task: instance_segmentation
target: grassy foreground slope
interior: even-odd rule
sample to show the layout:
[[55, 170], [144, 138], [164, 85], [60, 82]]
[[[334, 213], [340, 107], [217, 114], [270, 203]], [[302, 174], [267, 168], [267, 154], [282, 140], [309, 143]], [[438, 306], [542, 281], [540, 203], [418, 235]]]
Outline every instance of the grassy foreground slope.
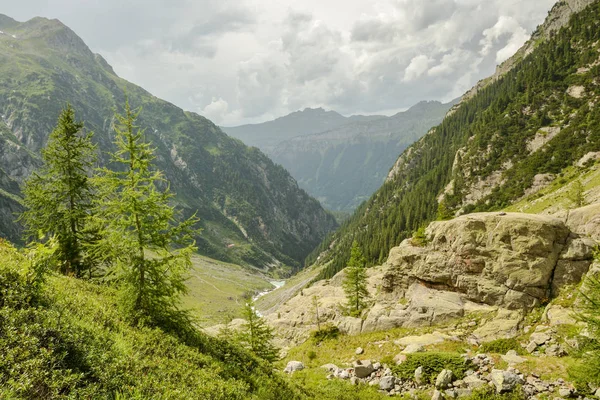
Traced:
[[40, 283], [27, 258], [5, 242], [0, 242], [0, 399], [61, 399], [65, 398], [92, 399], [136, 398], [169, 399], [290, 399], [303, 398], [298, 390], [290, 388], [284, 379], [268, 365], [231, 344], [205, 336], [190, 327], [183, 327], [174, 335], [157, 328], [131, 327], [120, 315], [114, 291], [109, 288], [63, 276], [50, 276], [45, 283]]

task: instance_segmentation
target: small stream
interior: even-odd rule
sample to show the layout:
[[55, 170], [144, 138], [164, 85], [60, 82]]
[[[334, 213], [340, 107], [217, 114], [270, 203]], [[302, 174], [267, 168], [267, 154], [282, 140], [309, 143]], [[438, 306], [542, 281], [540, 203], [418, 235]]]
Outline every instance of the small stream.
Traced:
[[283, 281], [269, 281], [269, 283], [273, 285], [273, 288], [267, 289], [261, 292], [260, 292], [253, 297], [253, 301], [257, 300], [261, 297], [285, 285], [286, 281], [282, 280]]

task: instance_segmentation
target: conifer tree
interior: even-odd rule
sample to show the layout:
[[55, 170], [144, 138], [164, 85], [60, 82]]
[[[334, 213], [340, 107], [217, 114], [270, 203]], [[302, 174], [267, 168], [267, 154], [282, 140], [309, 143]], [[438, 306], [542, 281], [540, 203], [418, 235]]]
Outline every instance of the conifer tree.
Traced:
[[441, 200], [438, 205], [437, 216], [437, 220], [440, 221], [444, 221], [449, 220], [453, 218], [452, 214], [447, 205], [445, 200]]
[[83, 123], [75, 120], [75, 111], [68, 103], [59, 116], [57, 125], [50, 135], [46, 147], [41, 151], [43, 163], [42, 167], [27, 180], [23, 189], [26, 210], [20, 218], [26, 226], [28, 235], [35, 238], [55, 237], [56, 251], [54, 255], [58, 261], [60, 271], [65, 274], [74, 274], [80, 278], [86, 270], [91, 271], [91, 261], [85, 257], [84, 248], [92, 239], [89, 229], [90, 212], [95, 191], [91, 182], [90, 176], [96, 157], [96, 149], [91, 140], [93, 132], [83, 132]]
[[[589, 335], [589, 342], [586, 346], [587, 348], [583, 358], [578, 364], [569, 369], [570, 378], [574, 381], [582, 393], [586, 393], [592, 387], [600, 387], [600, 275], [597, 273], [589, 273], [582, 286], [581, 299], [579, 303], [580, 312], [578, 313], [579, 320], [586, 324]], [[600, 262], [600, 251], [598, 247], [594, 253], [596, 262]]]
[[[190, 256], [195, 251], [193, 236], [196, 232], [192, 226], [198, 221], [194, 216], [183, 222], [177, 222], [177, 214], [169, 202], [173, 196], [162, 173], [153, 167], [154, 151], [150, 144], [144, 141], [144, 131], [134, 124], [141, 110], [132, 110], [127, 99], [124, 115], [115, 114], [116, 150], [112, 155], [112, 162], [120, 167], [115, 171], [104, 168], [98, 178], [98, 186], [102, 188], [102, 194], [96, 206], [99, 223], [103, 228], [102, 239], [95, 248], [95, 253], [104, 257], [112, 266], [119, 283], [122, 307], [133, 323], [155, 324], [163, 326], [187, 315], [179, 309], [180, 296], [186, 292], [185, 279], [191, 264]], [[175, 251], [174, 246], [179, 246]]]
[[366, 281], [366, 272], [365, 267], [366, 261], [361, 250], [356, 241], [354, 241], [351, 250], [351, 255], [346, 268], [346, 275], [343, 282], [343, 286], [347, 299], [347, 305], [350, 315], [358, 317], [365, 306], [365, 300], [368, 296], [368, 293]]
[[585, 189], [581, 181], [578, 179], [573, 183], [573, 187], [569, 194], [569, 198], [572, 202], [574, 206], [578, 208], [586, 205], [585, 196]]
[[264, 320], [256, 311], [254, 306], [254, 302], [251, 300], [246, 303], [243, 311], [244, 317], [246, 321], [241, 330], [236, 336], [236, 341], [259, 357], [270, 362], [273, 362], [279, 359], [278, 350], [272, 343], [274, 336], [272, 329], [266, 324]]

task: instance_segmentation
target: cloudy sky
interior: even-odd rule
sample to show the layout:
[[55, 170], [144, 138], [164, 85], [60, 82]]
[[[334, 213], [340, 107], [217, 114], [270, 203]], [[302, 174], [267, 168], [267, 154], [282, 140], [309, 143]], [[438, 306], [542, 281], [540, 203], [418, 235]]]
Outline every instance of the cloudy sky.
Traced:
[[391, 113], [408, 107], [421, 100], [449, 100], [460, 95], [482, 78], [492, 73], [497, 65], [515, 52], [543, 20], [555, 0], [164, 0], [0, 0], [0, 12], [22, 21], [35, 16], [58, 18], [82, 37], [93, 51], [103, 55], [119, 75], [187, 110], [195, 111], [225, 126], [269, 120], [306, 107], [324, 107], [347, 115], [361, 113]]

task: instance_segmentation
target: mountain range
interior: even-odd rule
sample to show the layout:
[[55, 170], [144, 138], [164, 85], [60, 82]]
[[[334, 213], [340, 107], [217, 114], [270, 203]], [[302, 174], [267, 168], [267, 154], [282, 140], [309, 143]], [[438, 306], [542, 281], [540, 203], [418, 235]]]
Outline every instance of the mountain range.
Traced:
[[334, 111], [326, 111], [322, 109], [305, 109], [265, 123], [228, 128], [224, 128], [228, 134], [262, 150], [274, 161], [286, 168], [304, 190], [316, 198], [329, 210], [350, 213], [380, 187], [397, 157], [404, 149], [424, 135], [431, 127], [440, 123], [446, 113], [457, 101], [444, 104], [434, 101], [423, 102], [392, 116], [357, 116], [345, 117]]
[[210, 121], [197, 114], [183, 110], [118, 77], [108, 63], [99, 55], [93, 53], [75, 33], [59, 21], [37, 17], [22, 23], [0, 14], [0, 185], [1, 235], [16, 242], [22, 234], [13, 214], [21, 209], [19, 187], [40, 163], [39, 154], [56, 122], [60, 111], [68, 101], [75, 108], [77, 118], [85, 121], [85, 128], [94, 132], [94, 141], [99, 145], [101, 165], [108, 162], [107, 152], [113, 148], [113, 115], [124, 103], [126, 94], [134, 107], [142, 107], [138, 123], [156, 149], [156, 164], [165, 174], [177, 196], [176, 205], [187, 215], [197, 212], [203, 232], [198, 238], [199, 251], [214, 258], [265, 269], [300, 266], [304, 258], [327, 233], [336, 227], [335, 219], [323, 209], [320, 204], [301, 189], [287, 171], [275, 164], [258, 149], [245, 146], [241, 141], [229, 137]]

